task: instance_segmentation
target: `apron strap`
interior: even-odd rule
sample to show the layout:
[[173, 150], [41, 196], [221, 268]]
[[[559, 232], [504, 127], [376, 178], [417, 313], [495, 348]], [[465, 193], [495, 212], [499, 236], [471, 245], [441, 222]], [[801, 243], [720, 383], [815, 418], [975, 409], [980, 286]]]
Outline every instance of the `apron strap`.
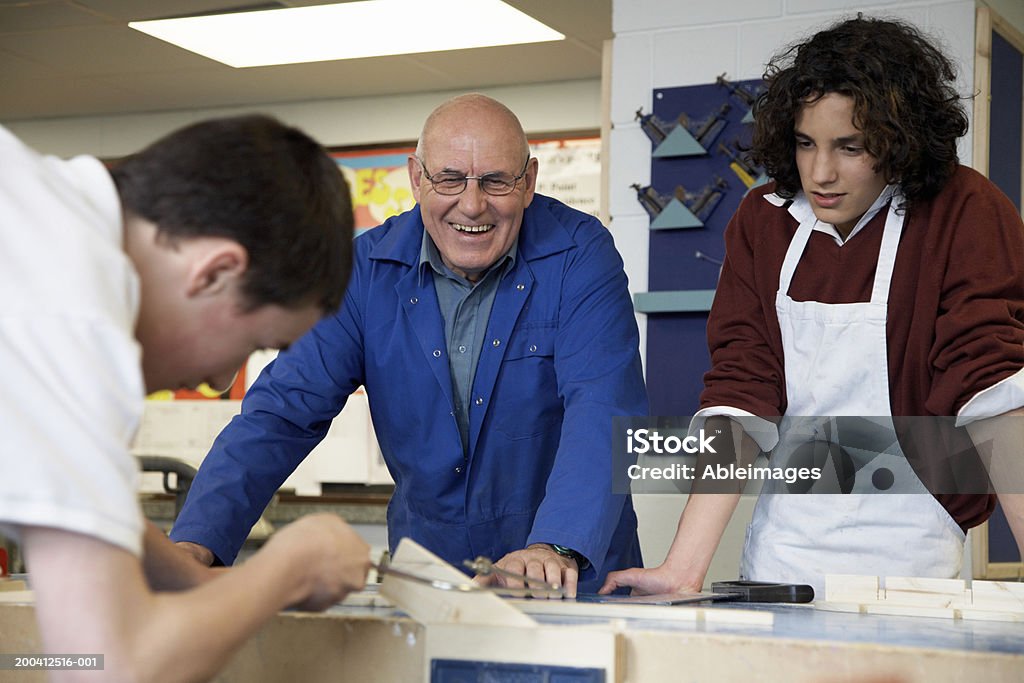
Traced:
[[886, 218], [876, 269], [876, 275], [872, 291], [871, 302], [878, 304], [887, 304], [889, 296], [890, 287], [906, 212], [898, 207], [902, 204], [903, 196], [897, 187], [891, 199]]
[[797, 195], [786, 210], [800, 223], [797, 231], [792, 239], [784, 259], [780, 273], [779, 282], [778, 296], [788, 296], [790, 285], [798, 263], [805, 249], [814, 226], [817, 220], [806, 197], [802, 193]]

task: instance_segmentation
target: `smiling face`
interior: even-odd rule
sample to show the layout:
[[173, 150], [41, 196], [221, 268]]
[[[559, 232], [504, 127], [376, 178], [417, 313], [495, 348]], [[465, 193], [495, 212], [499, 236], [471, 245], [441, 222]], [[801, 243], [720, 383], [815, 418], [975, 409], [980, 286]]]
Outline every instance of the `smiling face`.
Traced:
[[862, 132], [853, 123], [854, 102], [852, 98], [836, 93], [828, 93], [816, 101], [805, 103], [797, 115], [795, 123], [796, 157], [802, 188], [818, 220], [835, 225], [840, 234], [845, 238], [878, 197], [887, 184], [885, 176], [874, 169], [878, 160], [866, 151]]
[[[423, 165], [411, 157], [408, 166], [414, 196], [419, 205], [425, 229], [434, 242], [445, 264], [455, 272], [474, 282], [507, 252], [519, 234], [524, 212], [534, 196], [538, 162], [531, 158], [527, 164], [527, 144], [521, 127], [511, 112], [492, 100], [479, 96], [464, 96], [443, 105], [429, 118], [417, 149]], [[526, 173], [509, 195], [495, 196], [484, 193], [476, 180], [470, 180], [462, 194], [444, 196], [434, 190], [423, 169], [434, 177], [444, 174], [481, 176], [492, 173], [505, 173], [515, 177], [522, 171], [526, 162]]]

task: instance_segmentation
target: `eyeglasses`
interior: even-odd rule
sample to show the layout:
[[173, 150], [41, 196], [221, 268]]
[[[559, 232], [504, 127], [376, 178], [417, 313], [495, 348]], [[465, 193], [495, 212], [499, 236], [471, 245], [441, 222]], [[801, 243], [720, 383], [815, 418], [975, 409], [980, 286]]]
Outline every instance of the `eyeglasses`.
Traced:
[[520, 174], [514, 176], [505, 172], [497, 172], [489, 173], [479, 176], [469, 176], [452, 172], [440, 172], [432, 176], [427, 170], [422, 160], [418, 156], [413, 156], [420, 164], [424, 175], [430, 182], [434, 191], [439, 194], [449, 196], [461, 194], [466, 188], [469, 180], [476, 180], [481, 190], [485, 193], [492, 196], [502, 196], [510, 194], [516, 187], [517, 183], [525, 176], [530, 157], [526, 161]]

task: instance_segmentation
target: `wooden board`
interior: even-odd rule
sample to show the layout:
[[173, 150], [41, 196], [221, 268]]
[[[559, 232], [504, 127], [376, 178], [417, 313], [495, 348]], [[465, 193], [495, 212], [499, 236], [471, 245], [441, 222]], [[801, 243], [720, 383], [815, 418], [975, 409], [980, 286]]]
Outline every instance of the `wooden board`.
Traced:
[[826, 579], [826, 599], [815, 603], [816, 608], [825, 610], [885, 615], [927, 617], [954, 619], [1003, 621], [1024, 621], [1024, 584], [1007, 582], [974, 580], [969, 589], [963, 580], [913, 577], [884, 577], [845, 575], [828, 575]]
[[772, 612], [737, 609], [725, 609], [709, 607], [642, 605], [527, 599], [514, 599], [508, 601], [529, 615], [562, 616], [614, 619], [632, 619], [648, 621], [662, 621], [719, 624], [738, 624], [760, 627], [771, 627], [775, 621]]
[[[431, 666], [443, 661], [487, 665], [524, 665], [600, 671], [608, 683], [620, 680], [616, 667], [619, 656], [619, 633], [603, 624], [599, 627], [541, 625], [508, 601], [487, 590], [445, 590], [385, 573], [380, 592], [426, 628], [423, 680], [431, 680]], [[466, 585], [470, 578], [407, 537], [401, 540], [391, 561], [391, 567], [410, 573], [459, 585]]]
[[[443, 623], [457, 623], [479, 625], [534, 627], [536, 622], [492, 592], [484, 590], [472, 591], [443, 590], [427, 585], [385, 574], [380, 589], [381, 593], [418, 622], [428, 625]], [[391, 561], [391, 566], [405, 572], [458, 585], [469, 583], [470, 578], [412, 540], [404, 537], [400, 542]]]

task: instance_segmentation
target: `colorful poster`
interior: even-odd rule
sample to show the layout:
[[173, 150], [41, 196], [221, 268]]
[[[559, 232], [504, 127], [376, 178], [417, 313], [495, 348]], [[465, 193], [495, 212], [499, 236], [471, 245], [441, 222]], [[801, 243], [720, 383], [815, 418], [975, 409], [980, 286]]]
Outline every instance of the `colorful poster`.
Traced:
[[531, 153], [539, 162], [537, 192], [558, 199], [572, 207], [597, 217], [600, 207], [601, 165], [600, 155], [601, 145], [600, 138], [588, 137], [531, 141]]
[[159, 400], [163, 401], [176, 400], [241, 400], [247, 387], [246, 380], [246, 369], [244, 365], [239, 371], [229, 389], [222, 393], [213, 389], [208, 385], [204, 383], [194, 390], [184, 388], [176, 390], [162, 390], [154, 392], [146, 397], [150, 400]]
[[350, 187], [354, 210], [356, 234], [377, 226], [388, 218], [411, 209], [415, 204], [408, 176], [407, 157], [415, 152], [415, 147], [332, 153]]

